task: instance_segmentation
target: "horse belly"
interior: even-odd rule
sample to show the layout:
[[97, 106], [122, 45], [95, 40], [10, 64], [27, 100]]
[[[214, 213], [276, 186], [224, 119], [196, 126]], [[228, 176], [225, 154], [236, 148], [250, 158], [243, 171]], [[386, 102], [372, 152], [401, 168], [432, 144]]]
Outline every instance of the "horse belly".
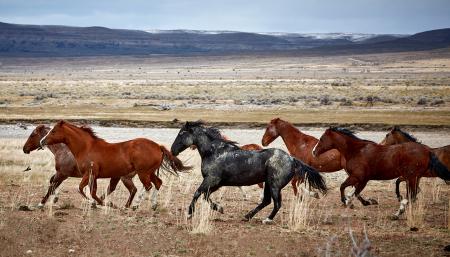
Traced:
[[230, 166], [223, 170], [222, 177], [222, 181], [223, 185], [228, 186], [242, 186], [253, 185], [259, 183], [264, 182], [266, 175], [264, 166], [258, 163], [246, 163], [245, 161], [238, 164], [240, 165]]

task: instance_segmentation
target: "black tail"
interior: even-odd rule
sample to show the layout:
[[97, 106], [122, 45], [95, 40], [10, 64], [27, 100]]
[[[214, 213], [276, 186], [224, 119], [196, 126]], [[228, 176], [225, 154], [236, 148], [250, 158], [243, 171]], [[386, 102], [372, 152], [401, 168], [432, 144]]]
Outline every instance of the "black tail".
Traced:
[[166, 171], [173, 174], [178, 175], [178, 172], [184, 172], [188, 171], [193, 168], [190, 166], [184, 166], [184, 165], [181, 160], [174, 156], [168, 149], [161, 145], [160, 147], [163, 155], [163, 160], [160, 167], [163, 171]]
[[308, 183], [310, 187], [317, 189], [325, 195], [327, 191], [327, 187], [325, 182], [322, 176], [313, 168], [307, 165], [301, 161], [295, 158], [293, 158], [294, 162], [294, 170], [299, 177], [304, 178]]
[[442, 163], [433, 152], [430, 152], [429, 170], [433, 172], [435, 175], [444, 180], [450, 180], [450, 172], [447, 167], [443, 164]]

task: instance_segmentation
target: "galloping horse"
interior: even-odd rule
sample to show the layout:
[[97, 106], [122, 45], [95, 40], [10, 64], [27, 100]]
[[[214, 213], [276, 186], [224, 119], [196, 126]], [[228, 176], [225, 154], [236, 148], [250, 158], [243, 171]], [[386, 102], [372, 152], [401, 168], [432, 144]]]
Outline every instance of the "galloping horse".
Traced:
[[[404, 143], [409, 142], [413, 142], [420, 143], [415, 137], [404, 131], [402, 131], [399, 127], [395, 126], [386, 135], [380, 145], [391, 145]], [[425, 145], [424, 146], [429, 148], [446, 167], [450, 170], [450, 145], [445, 146], [436, 148], [430, 148]], [[400, 183], [406, 180], [402, 177], [399, 177], [396, 181], [396, 193], [397, 197], [401, 202], [402, 198], [400, 192]], [[425, 177], [438, 177], [434, 173], [429, 170], [422, 176]], [[450, 183], [450, 181], [445, 181], [446, 185]]]
[[[49, 196], [55, 194], [55, 191], [61, 183], [69, 177], [81, 178], [83, 174], [81, 172], [78, 168], [75, 158], [66, 145], [62, 143], [58, 144], [48, 145], [49, 150], [52, 152], [55, 158], [55, 167], [56, 173], [50, 179], [50, 184], [47, 193], [38, 205], [38, 208], [42, 208], [48, 200]], [[41, 149], [40, 145], [40, 141], [51, 129], [50, 127], [43, 125], [38, 125], [31, 133], [23, 147], [23, 151], [26, 155], [37, 149]], [[121, 180], [130, 193], [130, 196], [134, 196], [137, 190], [132, 180], [134, 173], [120, 178]], [[107, 192], [108, 195], [114, 191], [119, 180], [111, 180]], [[55, 202], [59, 199], [55, 196], [54, 201]]]
[[262, 223], [271, 223], [281, 206], [281, 191], [296, 173], [300, 177], [306, 177], [309, 185], [326, 193], [325, 182], [319, 173], [309, 166], [291, 156], [285, 152], [279, 149], [266, 149], [258, 151], [241, 150], [234, 142], [223, 139], [219, 130], [213, 127], [205, 127], [202, 122], [186, 122], [179, 132], [171, 148], [171, 152], [176, 156], [190, 146], [195, 145], [199, 152], [202, 160], [201, 169], [203, 180], [201, 184], [194, 194], [193, 198], [188, 211], [188, 217], [192, 217], [197, 199], [203, 194], [205, 198], [210, 204], [212, 209], [223, 213], [223, 208], [210, 200], [210, 195], [223, 186], [246, 186], [255, 184], [265, 182], [263, 201], [254, 209], [245, 215], [245, 220], [249, 220], [259, 211], [271, 203], [271, 197], [274, 202], [274, 207], [270, 215]]
[[[240, 146], [241, 149], [246, 150], [254, 150], [256, 151], [261, 150], [264, 148], [257, 144], [247, 144], [245, 145]], [[241, 192], [243, 196], [244, 200], [247, 199], [247, 196], [244, 190], [241, 186], [238, 186], [238, 187]], [[229, 141], [230, 141], [228, 137], [222, 134], [221, 135], [222, 139]], [[264, 185], [264, 183], [259, 183], [257, 184], [259, 188], [263, 189]], [[198, 148], [194, 145], [191, 145], [189, 149], [194, 150]], [[262, 191], [260, 198], [262, 201], [264, 195]], [[198, 121], [201, 122], [203, 121]]]
[[[97, 136], [90, 127], [79, 127], [64, 121], [59, 121], [40, 142], [41, 146], [61, 143], [65, 143], [75, 157], [79, 168], [83, 175], [82, 179], [79, 185], [79, 191], [82, 196], [87, 198], [83, 190], [91, 178], [91, 196], [98, 204], [103, 205], [103, 200], [96, 195], [97, 187], [97, 178], [110, 178], [117, 181], [123, 176], [136, 172], [147, 193], [152, 188], [152, 181], [162, 182], [156, 176], [155, 171], [161, 168], [164, 171], [175, 173], [190, 169], [190, 167], [184, 166], [180, 160], [172, 155], [165, 147], [145, 138], [140, 138], [118, 143], [109, 143]], [[129, 207], [132, 201], [131, 194], [126, 206]], [[160, 185], [155, 184], [156, 189], [159, 190]]]
[[[318, 141], [315, 137], [303, 133], [290, 123], [279, 118], [275, 118], [270, 121], [262, 138], [262, 145], [267, 146], [279, 136], [282, 138], [288, 150], [291, 155], [316, 169], [320, 172], [324, 172], [326, 173], [338, 171], [345, 168], [345, 160], [339, 152], [335, 149], [330, 150], [317, 157], [312, 155], [311, 151]], [[297, 185], [299, 181], [295, 175], [291, 182], [295, 196], [298, 192]]]
[[[352, 198], [346, 199], [344, 192], [346, 187], [351, 186], [355, 187], [355, 195], [360, 199], [360, 194], [369, 180], [388, 180], [397, 178], [401, 176], [405, 178], [407, 182], [407, 195], [413, 200], [415, 200], [420, 179], [429, 169], [442, 179], [450, 179], [450, 173], [447, 169], [428, 148], [420, 144], [411, 142], [402, 144], [387, 146], [380, 145], [374, 142], [360, 139], [354, 135], [352, 131], [346, 129], [333, 127], [326, 130], [313, 150], [313, 154], [317, 156], [331, 149], [336, 149], [346, 158], [346, 169], [349, 176], [340, 187], [341, 195], [341, 201], [346, 205], [350, 204]], [[403, 213], [408, 200], [402, 200], [398, 211], [394, 216], [398, 218], [401, 213]]]

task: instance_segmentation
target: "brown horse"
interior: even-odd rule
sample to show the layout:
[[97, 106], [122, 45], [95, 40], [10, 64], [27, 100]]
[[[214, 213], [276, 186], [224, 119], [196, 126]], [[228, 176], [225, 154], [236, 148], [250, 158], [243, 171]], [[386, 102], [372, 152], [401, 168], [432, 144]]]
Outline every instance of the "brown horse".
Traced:
[[[166, 148], [148, 139], [140, 138], [118, 143], [109, 143], [97, 136], [90, 127], [79, 127], [65, 121], [61, 121], [56, 124], [40, 142], [41, 146], [62, 143], [66, 144], [75, 157], [79, 169], [83, 175], [82, 179], [79, 185], [79, 191], [82, 196], [87, 198], [83, 190], [90, 182], [91, 196], [98, 204], [103, 205], [103, 200], [96, 195], [97, 187], [97, 178], [110, 178], [117, 181], [122, 177], [130, 174], [136, 172], [140, 180], [144, 186], [146, 193], [152, 188], [152, 180], [156, 178], [155, 170], [161, 169], [168, 172], [175, 173], [191, 169], [188, 167], [184, 166], [180, 160], [172, 155]], [[126, 206], [129, 207], [132, 201], [131, 195]], [[160, 189], [155, 184], [156, 190]]]
[[[314, 137], [303, 133], [290, 123], [279, 118], [276, 118], [270, 121], [262, 138], [262, 145], [267, 146], [279, 136], [282, 138], [290, 154], [298, 159], [311, 166], [320, 172], [324, 172], [326, 173], [338, 171], [345, 168], [345, 160], [338, 151], [334, 149], [326, 152], [321, 155], [316, 157], [312, 155], [312, 150], [319, 140]], [[295, 196], [298, 192], [297, 185], [299, 181], [297, 177], [294, 177], [291, 182]]]
[[[413, 142], [420, 143], [415, 137], [406, 132], [401, 130], [398, 126], [394, 126], [386, 136], [380, 144], [385, 145], [391, 145], [404, 143], [409, 142]], [[445, 146], [436, 148], [430, 148], [425, 145], [424, 146], [429, 148], [446, 167], [450, 170], [450, 145]], [[402, 198], [399, 188], [401, 182], [406, 180], [402, 177], [399, 177], [396, 181], [396, 193], [397, 197], [401, 202]], [[425, 177], [438, 177], [434, 173], [429, 170], [422, 176]], [[445, 181], [446, 185], [450, 183], [450, 181]]]
[[[82, 174], [78, 169], [76, 161], [69, 149], [65, 144], [59, 143], [61, 144], [48, 145], [49, 150], [52, 152], [55, 158], [55, 167], [56, 173], [50, 179], [50, 184], [47, 193], [38, 205], [38, 208], [42, 208], [45, 204], [50, 196], [54, 194], [56, 190], [63, 181], [70, 177], [82, 178]], [[43, 125], [38, 125], [31, 133], [23, 147], [23, 151], [26, 155], [37, 149], [41, 149], [40, 145], [40, 141], [51, 129], [50, 127]], [[133, 174], [121, 177], [121, 180], [130, 193], [130, 197], [134, 196], [137, 190], [132, 180]], [[108, 195], [114, 191], [119, 180], [111, 180], [107, 192]], [[54, 197], [54, 204], [58, 199], [57, 195]]]
[[[415, 200], [420, 179], [429, 169], [443, 179], [450, 179], [450, 173], [447, 169], [428, 148], [420, 144], [412, 142], [402, 144], [387, 146], [380, 145], [374, 142], [360, 139], [354, 135], [352, 131], [341, 128], [330, 128], [326, 130], [313, 150], [313, 154], [317, 156], [331, 149], [336, 149], [343, 155], [346, 160], [346, 170], [349, 176], [340, 187], [341, 195], [341, 201], [346, 205], [350, 204], [351, 198], [347, 200], [344, 193], [347, 186], [355, 186], [355, 195], [360, 199], [360, 194], [369, 180], [388, 180], [397, 178], [401, 176], [405, 178], [407, 182], [407, 195], [413, 200]], [[399, 209], [395, 216], [398, 217], [404, 210], [408, 200], [403, 199]], [[370, 202], [360, 201], [364, 204], [370, 204]]]

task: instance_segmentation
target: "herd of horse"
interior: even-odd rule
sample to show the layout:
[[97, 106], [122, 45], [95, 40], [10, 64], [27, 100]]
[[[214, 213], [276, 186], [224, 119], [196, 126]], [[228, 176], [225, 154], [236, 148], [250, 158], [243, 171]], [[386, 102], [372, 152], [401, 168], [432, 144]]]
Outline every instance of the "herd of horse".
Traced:
[[[295, 195], [298, 195], [298, 183], [308, 183], [309, 189], [302, 187], [309, 195], [318, 197], [317, 190], [323, 194], [327, 193], [327, 187], [321, 174], [345, 170], [349, 177], [340, 186], [341, 201], [346, 206], [351, 206], [354, 195], [364, 205], [378, 204], [374, 199], [365, 199], [360, 195], [369, 180], [387, 180], [396, 179], [396, 193], [401, 205], [393, 217], [398, 218], [404, 211], [409, 200], [414, 201], [419, 190], [420, 177], [438, 177], [445, 180], [450, 180], [450, 146], [431, 148], [418, 142], [414, 137], [397, 127], [392, 128], [381, 143], [377, 143], [359, 138], [351, 130], [335, 127], [328, 128], [319, 139], [303, 133], [289, 122], [277, 118], [270, 121], [262, 138], [262, 145], [266, 147], [277, 138], [281, 137], [290, 153], [274, 148], [264, 148], [256, 144], [240, 146], [226, 137], [215, 127], [208, 126], [202, 122], [186, 122], [181, 128], [170, 149], [145, 138], [140, 138], [118, 143], [109, 143], [97, 136], [91, 128], [86, 126], [78, 126], [65, 121], [58, 121], [53, 128], [43, 125], [36, 126], [22, 148], [26, 154], [47, 146], [54, 155], [56, 173], [50, 179], [50, 184], [47, 192], [37, 207], [43, 207], [62, 182], [69, 177], [81, 178], [78, 190], [84, 198], [89, 199], [84, 192], [84, 188], [89, 185], [91, 197], [98, 205], [103, 205], [105, 196], [97, 196], [97, 178], [111, 178], [106, 195], [113, 193], [120, 180], [124, 184], [130, 195], [124, 207], [131, 208], [137, 189], [132, 180], [136, 174], [144, 186], [133, 208], [137, 208], [151, 188], [156, 187], [151, 196], [152, 208], [157, 209], [158, 192], [163, 182], [158, 176], [160, 171], [176, 174], [189, 171], [192, 167], [186, 165], [176, 156], [188, 148], [199, 151], [201, 159], [201, 170], [203, 181], [195, 192], [188, 209], [188, 218], [194, 214], [196, 201], [203, 195], [213, 210], [223, 212], [223, 208], [211, 200], [210, 195], [223, 186], [247, 186], [257, 184], [263, 189], [260, 203], [243, 217], [248, 220], [273, 201], [273, 210], [263, 223], [271, 223], [282, 205], [281, 191], [290, 181]], [[407, 196], [403, 199], [398, 188], [403, 180], [407, 184]], [[353, 194], [345, 195], [345, 189], [351, 186], [355, 188]]]

